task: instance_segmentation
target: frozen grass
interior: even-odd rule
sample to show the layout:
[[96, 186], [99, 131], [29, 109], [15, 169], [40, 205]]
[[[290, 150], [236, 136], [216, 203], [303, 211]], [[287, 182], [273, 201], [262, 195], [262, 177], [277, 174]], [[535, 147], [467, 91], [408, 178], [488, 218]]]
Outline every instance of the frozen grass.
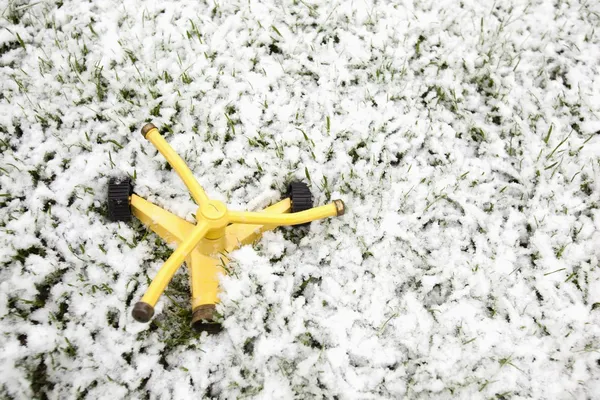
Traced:
[[[189, 398], [193, 396], [304, 398], [593, 398], [600, 393], [600, 231], [600, 38], [600, 5], [593, 1], [434, 1], [389, 3], [378, 1], [209, 2], [7, 1], [0, 11], [0, 208], [0, 398]], [[195, 172], [208, 194], [238, 208], [258, 209], [278, 200], [287, 180], [294, 177], [309, 181], [319, 204], [341, 197], [350, 208], [345, 217], [314, 223], [309, 231], [281, 229], [232, 255], [231, 275], [223, 278], [222, 313], [226, 330], [218, 336], [195, 335], [189, 328], [188, 285], [184, 267], [158, 305], [156, 318], [148, 326], [134, 323], [129, 311], [171, 250], [140, 224], [106, 223], [106, 184], [111, 176], [126, 174], [134, 178], [138, 194], [187, 218], [195, 211], [189, 195], [165, 162], [138, 132], [145, 121], [154, 121]]]

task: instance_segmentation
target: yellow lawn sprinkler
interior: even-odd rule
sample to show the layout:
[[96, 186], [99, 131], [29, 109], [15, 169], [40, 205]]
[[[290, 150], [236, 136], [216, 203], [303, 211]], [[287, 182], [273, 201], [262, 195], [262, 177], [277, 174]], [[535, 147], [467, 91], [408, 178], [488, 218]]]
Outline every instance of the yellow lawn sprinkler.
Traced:
[[146, 124], [141, 130], [142, 135], [154, 145], [184, 182], [198, 206], [195, 225], [147, 201], [133, 193], [133, 187], [129, 179], [110, 179], [108, 191], [108, 214], [111, 221], [129, 221], [132, 214], [167, 242], [178, 246], [159, 270], [141, 300], [134, 305], [132, 312], [133, 318], [140, 322], [148, 322], [153, 316], [156, 303], [179, 267], [185, 261], [189, 270], [192, 308], [192, 327], [198, 331], [216, 331], [220, 329], [215, 313], [219, 288], [219, 274], [225, 273], [224, 267], [228, 261], [226, 255], [243, 245], [249, 244], [259, 239], [263, 232], [285, 225], [303, 225], [315, 220], [344, 215], [345, 207], [342, 200], [335, 200], [330, 204], [313, 208], [311, 192], [305, 183], [297, 181], [290, 183], [286, 198], [260, 212], [246, 212], [229, 210], [221, 201], [210, 200], [185, 163], [160, 134], [154, 124]]

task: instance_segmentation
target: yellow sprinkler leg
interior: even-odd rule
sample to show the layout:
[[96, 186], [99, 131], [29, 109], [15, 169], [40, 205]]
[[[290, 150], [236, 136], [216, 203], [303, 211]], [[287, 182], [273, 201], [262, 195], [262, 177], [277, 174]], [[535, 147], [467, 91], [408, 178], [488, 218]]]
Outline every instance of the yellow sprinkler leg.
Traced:
[[340, 200], [335, 200], [334, 202], [324, 206], [316, 207], [300, 212], [284, 214], [277, 214], [261, 212], [249, 212], [229, 211], [228, 215], [230, 222], [244, 224], [283, 225], [297, 225], [329, 217], [344, 215], [345, 208], [344, 203]]
[[154, 313], [154, 307], [175, 273], [188, 255], [206, 234], [209, 228], [209, 224], [205, 222], [200, 222], [194, 228], [191, 234], [176, 249], [163, 265], [153, 280], [140, 302], [136, 303], [132, 312], [134, 319], [140, 322], [148, 322], [152, 317]]
[[146, 124], [141, 131], [143, 136], [152, 143], [161, 154], [162, 154], [182, 180], [187, 187], [195, 201], [200, 207], [207, 205], [209, 203], [209, 199], [203, 189], [197, 181], [189, 168], [182, 159], [173, 149], [160, 134], [157, 128], [152, 124]]
[[201, 254], [198, 250], [194, 250], [189, 256], [188, 267], [190, 272], [191, 300], [193, 313], [192, 318], [192, 327], [198, 331], [206, 331], [215, 332], [219, 330], [220, 326], [214, 322], [216, 310], [216, 305], [219, 301], [218, 297], [219, 289], [219, 275], [225, 272], [222, 267], [222, 262], [229, 262], [225, 258], [221, 260]]
[[194, 225], [183, 219], [157, 206], [138, 196], [133, 194], [130, 199], [131, 210], [138, 219], [168, 243], [173, 244], [178, 244], [184, 241], [192, 232]]

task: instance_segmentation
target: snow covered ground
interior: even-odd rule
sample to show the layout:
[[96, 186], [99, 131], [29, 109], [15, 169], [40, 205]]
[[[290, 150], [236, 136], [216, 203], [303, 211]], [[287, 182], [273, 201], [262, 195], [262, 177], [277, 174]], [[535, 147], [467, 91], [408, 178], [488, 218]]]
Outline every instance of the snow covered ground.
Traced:
[[[5, 398], [266, 398], [495, 398], [600, 399], [600, 5], [597, 0], [409, 1], [207, 1], [2, 1], [0, 28], [0, 397]], [[158, 305], [153, 323], [136, 324], [130, 310], [171, 250], [139, 223], [107, 223], [105, 197], [109, 177], [132, 175], [139, 195], [188, 219], [195, 208], [182, 183], [138, 130], [151, 119], [188, 163], [210, 196], [239, 209], [259, 209], [279, 199], [286, 182], [293, 177], [309, 180], [318, 205], [340, 197], [350, 209], [343, 217], [313, 223], [309, 232], [283, 228], [267, 234], [258, 244], [235, 252], [232, 275], [222, 279], [223, 333], [213, 336], [191, 333], [187, 275], [183, 267]]]

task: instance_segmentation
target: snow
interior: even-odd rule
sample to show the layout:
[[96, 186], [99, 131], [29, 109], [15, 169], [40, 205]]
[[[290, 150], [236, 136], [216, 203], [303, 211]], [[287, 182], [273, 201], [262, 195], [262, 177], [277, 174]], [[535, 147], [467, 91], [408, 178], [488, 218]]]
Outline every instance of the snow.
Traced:
[[[152, 4], [137, 0], [92, 2], [5, 1], [0, 26], [0, 338], [0, 398], [171, 398], [212, 397], [373, 399], [378, 398], [598, 398], [600, 391], [600, 180], [600, 2], [563, 0], [454, 1], [204, 2], [185, 0]], [[349, 208], [345, 216], [314, 222], [308, 232], [283, 227], [230, 255], [233, 275], [221, 277], [223, 332], [213, 336], [191, 333], [187, 276], [184, 266], [157, 305], [153, 324], [135, 323], [130, 310], [172, 249], [138, 223], [109, 223], [106, 219], [106, 187], [111, 176], [134, 176], [136, 193], [190, 221], [196, 208], [184, 186], [138, 130], [151, 119], [188, 164], [209, 195], [237, 209], [259, 210], [279, 200], [289, 178], [309, 180], [317, 205], [340, 197]]]

